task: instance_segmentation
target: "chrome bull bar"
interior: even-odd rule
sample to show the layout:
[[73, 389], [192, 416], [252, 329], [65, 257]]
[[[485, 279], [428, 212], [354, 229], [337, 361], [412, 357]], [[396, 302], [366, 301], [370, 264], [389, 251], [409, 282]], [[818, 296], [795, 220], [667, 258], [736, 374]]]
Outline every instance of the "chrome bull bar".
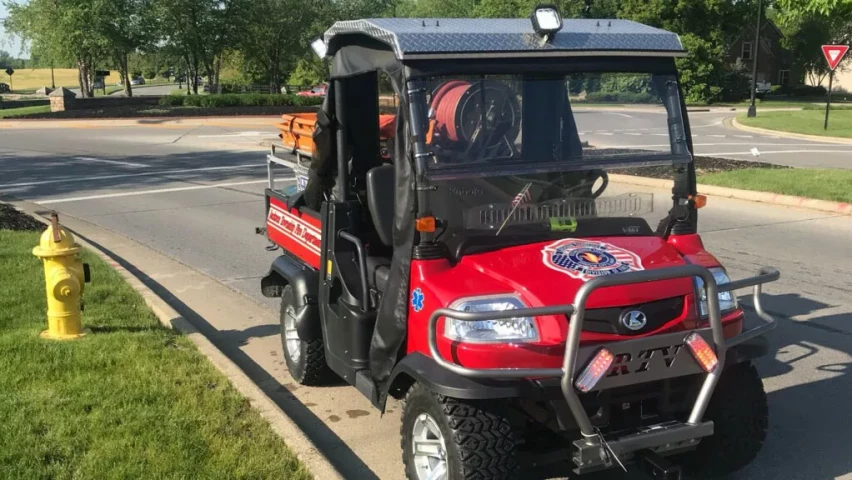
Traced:
[[[601, 288], [681, 278], [701, 277], [707, 297], [708, 315], [715, 350], [720, 366], [724, 366], [726, 349], [764, 334], [776, 326], [775, 319], [764, 311], [761, 301], [762, 284], [777, 281], [781, 274], [776, 268], [763, 267], [757, 276], [718, 285], [708, 268], [694, 265], [667, 268], [625, 273], [594, 278], [583, 285], [576, 294], [573, 304], [490, 312], [466, 312], [445, 308], [434, 310], [429, 321], [429, 347], [434, 360], [443, 367], [463, 376], [478, 378], [514, 379], [523, 378], [561, 378], [561, 388], [570, 410], [583, 436], [590, 442], [598, 436], [573, 386], [577, 369], [577, 359], [587, 300], [594, 291]], [[446, 360], [440, 354], [437, 343], [437, 323], [442, 316], [461, 321], [476, 321], [565, 314], [571, 315], [562, 368], [514, 368], [470, 369]], [[754, 309], [764, 323], [725, 341], [718, 297], [719, 293], [747, 288], [754, 287], [753, 297]], [[724, 368], [716, 368], [713, 372], [707, 373], [687, 421], [688, 425], [699, 425]]]

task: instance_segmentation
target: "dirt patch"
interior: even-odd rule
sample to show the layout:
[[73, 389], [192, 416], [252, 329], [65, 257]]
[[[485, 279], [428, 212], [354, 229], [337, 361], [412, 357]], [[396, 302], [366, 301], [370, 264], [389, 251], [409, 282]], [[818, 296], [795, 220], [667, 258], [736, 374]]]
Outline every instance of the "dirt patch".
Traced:
[[23, 231], [41, 231], [46, 228], [44, 224], [27, 215], [16, 210], [11, 204], [0, 203], [0, 229]]
[[[696, 172], [698, 176], [705, 174], [720, 172], [753, 168], [766, 169], [788, 169], [793, 167], [784, 166], [761, 162], [756, 162], [723, 158], [702, 156], [695, 156], [694, 160]], [[607, 170], [610, 173], [664, 179], [672, 179], [673, 169], [671, 166], [655, 166], [649, 167], [618, 169]]]

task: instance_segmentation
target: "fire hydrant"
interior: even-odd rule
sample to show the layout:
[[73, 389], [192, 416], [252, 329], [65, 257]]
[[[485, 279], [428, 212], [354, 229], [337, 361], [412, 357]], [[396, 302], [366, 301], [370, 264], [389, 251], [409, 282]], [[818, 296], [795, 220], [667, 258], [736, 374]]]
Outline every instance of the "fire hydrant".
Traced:
[[85, 284], [90, 280], [89, 266], [80, 261], [78, 254], [82, 249], [76, 242], [72, 234], [59, 224], [57, 213], [52, 213], [52, 222], [41, 236], [39, 245], [34, 248], [32, 253], [43, 260], [46, 286], [48, 329], [40, 334], [44, 338], [62, 340], [82, 337], [89, 331], [82, 329], [82, 303], [81, 298]]

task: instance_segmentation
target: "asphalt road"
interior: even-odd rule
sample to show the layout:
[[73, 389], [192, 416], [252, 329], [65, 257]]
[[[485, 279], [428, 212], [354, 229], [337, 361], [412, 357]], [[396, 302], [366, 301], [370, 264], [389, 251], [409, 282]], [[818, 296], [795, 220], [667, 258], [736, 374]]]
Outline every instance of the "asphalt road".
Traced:
[[[695, 154], [773, 163], [791, 166], [852, 169], [852, 145], [805, 141], [772, 135], [755, 134], [732, 128], [726, 120], [736, 115], [736, 112], [713, 111], [689, 113], [694, 150]], [[604, 110], [577, 109], [575, 113], [581, 138], [596, 147], [629, 147], [656, 150], [669, 149], [665, 112], [658, 109], [636, 109]]]
[[[259, 280], [276, 254], [265, 250], [266, 240], [254, 234], [254, 228], [264, 224], [263, 190], [266, 179], [264, 152], [256, 145], [276, 132], [270, 126], [190, 126], [159, 124], [132, 128], [0, 129], [0, 191], [89, 221], [133, 239], [206, 274], [268, 309], [270, 319], [233, 318], [234, 329], [254, 334], [239, 337], [240, 344], [256, 341], [270, 347], [254, 350], [260, 365], [270, 365], [280, 359], [274, 313], [278, 303], [260, 296]], [[721, 259], [735, 278], [754, 273], [760, 266], [771, 265], [782, 269], [782, 280], [766, 288], [766, 307], [780, 318], [780, 327], [770, 334], [772, 353], [757, 364], [768, 391], [771, 412], [769, 438], [758, 460], [734, 478], [743, 479], [807, 479], [852, 478], [852, 457], [848, 453], [848, 434], [852, 413], [844, 403], [852, 394], [852, 286], [852, 219], [820, 213], [714, 198], [700, 214], [700, 229], [707, 248]], [[328, 390], [300, 388], [293, 394], [345, 442], [374, 477], [400, 478], [397, 412], [380, 419], [377, 415], [361, 416], [370, 406], [353, 388], [337, 387]], [[578, 122], [590, 140], [603, 139], [625, 145], [659, 143], [655, 130], [630, 130], [656, 128], [645, 115], [626, 111], [622, 115], [596, 114]], [[739, 138], [739, 132], [726, 129], [719, 114], [694, 114], [695, 145], [710, 152], [746, 152], [764, 138]], [[770, 139], [782, 153], [763, 153], [759, 159], [806, 165], [817, 160], [842, 162], [844, 154], [820, 144], [795, 145], [779, 139]], [[661, 209], [667, 193], [651, 191]], [[284, 375], [268, 366], [269, 375]]]
[[[178, 83], [173, 84], [157, 85], [133, 86], [133, 96], [159, 96], [168, 95], [173, 91], [178, 89]], [[120, 90], [111, 94], [111, 96], [125, 96], [124, 91]], [[182, 86], [185, 91], [186, 87], [185, 82]]]

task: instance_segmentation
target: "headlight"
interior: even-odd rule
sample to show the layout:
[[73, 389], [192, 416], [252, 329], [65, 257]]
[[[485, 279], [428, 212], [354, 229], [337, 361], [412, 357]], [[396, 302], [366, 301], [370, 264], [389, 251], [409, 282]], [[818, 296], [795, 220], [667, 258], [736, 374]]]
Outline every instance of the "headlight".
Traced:
[[[462, 321], [445, 317], [444, 336], [451, 340], [470, 343], [500, 343], [529, 342], [539, 340], [535, 322], [532, 317], [517, 317], [513, 318], [473, 321]], [[528, 308], [518, 297], [511, 295], [489, 296], [463, 298], [453, 303], [449, 308], [465, 312], [478, 312], [501, 311]]]
[[[720, 308], [720, 313], [725, 314], [737, 309], [737, 299], [733, 292], [728, 291], [726, 292], [720, 292], [718, 296]], [[699, 300], [700, 317], [704, 318], [708, 316], [708, 309], [706, 293], [703, 281], [700, 277], [695, 277], [696, 293]], [[731, 281], [724, 269], [720, 268], [711, 268], [710, 270], [714, 277], [717, 285], [727, 284]]]

